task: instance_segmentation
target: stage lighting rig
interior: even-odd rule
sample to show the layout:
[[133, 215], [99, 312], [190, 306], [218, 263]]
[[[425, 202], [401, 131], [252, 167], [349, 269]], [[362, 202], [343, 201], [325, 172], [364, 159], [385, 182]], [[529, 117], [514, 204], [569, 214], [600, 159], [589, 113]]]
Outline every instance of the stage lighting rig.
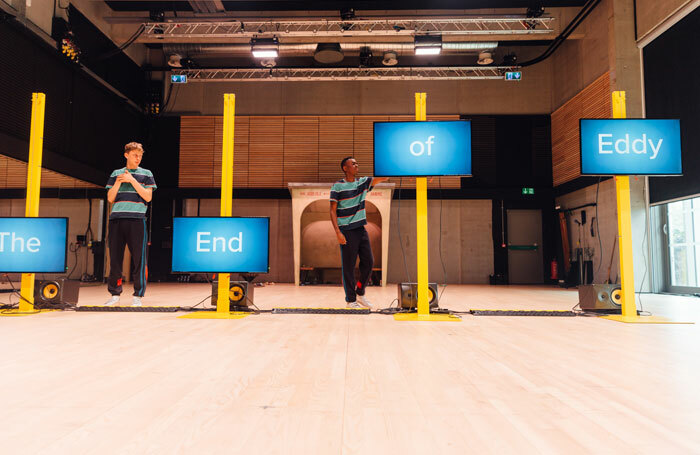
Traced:
[[514, 53], [510, 53], [505, 55], [504, 54], [502, 66], [516, 66], [517, 64], [517, 55]]
[[61, 41], [61, 51], [63, 55], [71, 61], [77, 63], [79, 62], [81, 51], [75, 40], [73, 33], [69, 31]]
[[365, 46], [360, 49], [359, 60], [360, 67], [371, 67], [372, 65], [372, 59], [373, 55], [370, 47], [366, 46]]
[[[544, 7], [540, 6], [529, 6], [526, 11], [526, 18], [539, 18], [544, 15]], [[532, 30], [536, 28], [538, 24], [536, 21], [530, 21], [526, 20], [522, 22], [528, 29]]]

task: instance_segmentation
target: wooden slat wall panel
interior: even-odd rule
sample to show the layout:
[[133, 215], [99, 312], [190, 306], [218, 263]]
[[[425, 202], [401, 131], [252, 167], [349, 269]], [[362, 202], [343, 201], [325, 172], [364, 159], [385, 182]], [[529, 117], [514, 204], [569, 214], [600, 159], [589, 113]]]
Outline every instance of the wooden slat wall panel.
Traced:
[[[245, 116], [236, 116], [234, 126], [234, 155], [233, 188], [248, 188], [249, 154], [249, 117]], [[220, 116], [215, 118], [215, 140], [214, 151], [213, 174], [213, 187], [220, 187], [221, 183], [221, 163], [223, 151], [223, 117]]]
[[198, 187], [205, 188], [214, 187], [213, 170], [215, 139], [215, 117], [211, 116], [181, 117], [179, 183], [179, 187]]
[[358, 162], [360, 169], [361, 175], [373, 175], [374, 171], [373, 154], [374, 150], [373, 135], [374, 130], [373, 126], [374, 122], [385, 122], [389, 121], [389, 116], [355, 116], [353, 130], [353, 155]]
[[[354, 156], [359, 161], [362, 175], [373, 175], [373, 122], [378, 121], [414, 121], [414, 115], [391, 116], [315, 116], [257, 117], [237, 116], [235, 123], [234, 187], [269, 188], [285, 188], [288, 182], [333, 182], [342, 177], [338, 162], [345, 156]], [[223, 128], [223, 117], [181, 117], [180, 187], [216, 188], [220, 186], [220, 175]], [[433, 178], [429, 183], [429, 188], [460, 188], [460, 177]], [[459, 115], [430, 115], [427, 120], [459, 120]], [[403, 188], [415, 188], [415, 179], [403, 178]], [[400, 179], [394, 179], [397, 186]]]
[[[27, 168], [27, 163], [8, 157], [0, 155], [0, 189], [19, 189], [26, 188]], [[64, 188], [68, 189], [83, 188], [99, 188], [100, 186], [71, 177], [46, 169], [42, 169], [41, 176], [41, 188]]]
[[284, 150], [283, 183], [294, 182], [313, 182], [318, 181], [319, 169], [319, 118], [315, 116], [289, 116], [284, 118]]
[[249, 117], [236, 117], [234, 132], [234, 169], [233, 182], [234, 188], [247, 188], [249, 185], [249, 169], [250, 165], [249, 150], [249, 139], [250, 135], [249, 126]]
[[334, 182], [342, 177], [342, 172], [340, 168], [340, 163], [343, 158], [347, 156], [353, 156], [353, 134], [354, 120], [353, 116], [323, 116], [319, 118], [319, 158], [318, 162], [319, 172], [319, 182]]
[[[389, 183], [395, 183], [396, 188], [413, 189], [415, 188], [415, 178], [407, 177], [402, 178], [393, 178], [389, 179]], [[410, 121], [415, 121], [415, 115], [393, 115], [389, 117], [389, 121], [393, 122]]]
[[[428, 189], [435, 189], [439, 188], [446, 189], [457, 189], [461, 188], [461, 177], [455, 177], [452, 176], [448, 177], [441, 177], [428, 180]], [[447, 115], [427, 115], [427, 121], [455, 120], [459, 120], [461, 116], [454, 114]]]
[[612, 114], [611, 94], [609, 74], [606, 72], [552, 114], [551, 120], [553, 182], [555, 187], [581, 176], [580, 165], [579, 118], [609, 118]]
[[284, 148], [283, 144], [284, 134], [284, 116], [271, 116], [267, 117], [257, 116], [250, 116], [249, 151], [249, 186], [253, 188], [277, 188], [284, 187], [283, 176], [283, 170]]

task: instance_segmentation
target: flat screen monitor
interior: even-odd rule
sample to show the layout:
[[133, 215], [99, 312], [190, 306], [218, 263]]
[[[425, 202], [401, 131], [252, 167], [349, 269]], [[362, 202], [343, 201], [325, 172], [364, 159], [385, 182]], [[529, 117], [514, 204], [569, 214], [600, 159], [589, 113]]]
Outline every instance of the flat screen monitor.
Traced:
[[679, 119], [580, 119], [581, 174], [597, 176], [618, 175], [682, 175], [682, 165], [680, 123]]
[[471, 148], [471, 122], [463, 120], [453, 121], [374, 122], [374, 175], [380, 177], [467, 176], [472, 175]]
[[172, 272], [256, 273], [269, 273], [269, 217], [177, 217], [173, 219]]
[[11, 273], [66, 273], [66, 264], [68, 229], [68, 219], [64, 217], [51, 218], [47, 217], [38, 218], [28, 217], [1, 217], [0, 222], [0, 272]]

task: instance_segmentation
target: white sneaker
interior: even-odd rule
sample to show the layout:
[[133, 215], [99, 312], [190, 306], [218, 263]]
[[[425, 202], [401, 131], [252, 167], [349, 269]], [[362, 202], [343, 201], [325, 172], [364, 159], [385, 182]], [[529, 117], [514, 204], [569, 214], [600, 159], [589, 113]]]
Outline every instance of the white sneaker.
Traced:
[[357, 301], [352, 301], [354, 302], [347, 302], [346, 308], [349, 309], [363, 309], [364, 307], [360, 305]]
[[141, 298], [142, 297], [134, 296], [132, 300], [132, 307], [142, 307], [142, 303]]
[[357, 298], [359, 302], [359, 304], [366, 308], [370, 309], [373, 307], [370, 301], [363, 295], [358, 295]]
[[108, 301], [104, 303], [104, 306], [112, 306], [118, 304], [120, 300], [120, 296], [118, 295], [112, 295], [112, 296]]

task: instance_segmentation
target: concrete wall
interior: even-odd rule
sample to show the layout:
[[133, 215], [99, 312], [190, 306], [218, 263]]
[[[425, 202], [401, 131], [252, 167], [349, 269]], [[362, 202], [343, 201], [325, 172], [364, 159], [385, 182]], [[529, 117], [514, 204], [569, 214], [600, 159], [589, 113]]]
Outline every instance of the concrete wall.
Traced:
[[609, 54], [610, 44], [609, 18], [612, 0], [603, 0], [576, 29], [576, 33], [583, 35], [581, 39], [574, 40], [570, 39], [563, 43], [550, 59], [551, 63], [552, 77], [551, 93], [552, 99], [552, 112], [557, 109], [604, 73], [610, 69], [611, 63]]
[[240, 82], [202, 83], [192, 82], [174, 87], [172, 95], [174, 103], [168, 113], [188, 115], [222, 115], [223, 93], [236, 93], [236, 113], [242, 115], [311, 115], [364, 114], [410, 114], [414, 112], [414, 92], [424, 92], [428, 93], [427, 114], [549, 114], [551, 110], [549, 86], [552, 75], [549, 60], [524, 69], [523, 81], [517, 82], [507, 82], [500, 80], [436, 81], [353, 81], [321, 82]]
[[[598, 197], [598, 225], [600, 229], [600, 237], [598, 237], [598, 230], [594, 222], [595, 238], [590, 232], [592, 218], [596, 216], [594, 207], [587, 207], [583, 209], [574, 211], [568, 218], [568, 226], [572, 259], [577, 246], [579, 229], [574, 219], [580, 220], [580, 210], [587, 210], [587, 223], [582, 230], [582, 246], [594, 250], [593, 263], [595, 283], [603, 283], [608, 277], [608, 270], [612, 254], [613, 260], [610, 275], [613, 281], [619, 283], [619, 245], [614, 239], [618, 235], [617, 222], [617, 204], [614, 178], [601, 182]], [[650, 290], [650, 276], [647, 267], [651, 267], [649, 256], [649, 238], [644, 235], [647, 227], [645, 207], [644, 178], [630, 177], [630, 183], [632, 211], [632, 235], [633, 241], [635, 290], [647, 292]], [[572, 208], [596, 201], [596, 184], [557, 198], [555, 203], [563, 209]], [[602, 255], [600, 247], [599, 238], [602, 243]]]
[[637, 30], [637, 38], [641, 39], [650, 32], [663, 21], [672, 15], [681, 8], [691, 3], [694, 0], [636, 0]]
[[[261, 274], [257, 280], [263, 282], [294, 282], [293, 267], [293, 251], [291, 199], [287, 200], [267, 199], [235, 199], [233, 205], [232, 216], [263, 216], [270, 217], [270, 274]], [[200, 199], [199, 216], [220, 216], [220, 199]], [[188, 199], [183, 209], [183, 216], [197, 216], [197, 199]]]
[[[432, 281], [451, 284], [489, 283], [489, 276], [494, 270], [492, 227], [492, 200], [446, 200], [442, 202], [442, 229], [440, 229], [440, 214], [441, 202], [437, 200], [428, 200], [429, 278]], [[392, 203], [391, 228], [389, 245], [388, 282], [393, 283], [416, 280], [416, 213], [414, 200], [401, 201], [399, 218], [399, 202], [395, 199]], [[443, 271], [440, 255], [441, 250], [446, 272]], [[404, 253], [408, 269], [408, 273], [404, 264]]]
[[[493, 273], [493, 248], [490, 200], [445, 200], [442, 209], [442, 244], [443, 258], [447, 272], [447, 283], [488, 283], [488, 276]], [[260, 281], [293, 282], [293, 250], [291, 226], [291, 200], [234, 200], [233, 216], [269, 216], [271, 220], [270, 251], [270, 274], [260, 277]], [[415, 248], [416, 228], [415, 200], [402, 201], [399, 220], [398, 200], [392, 202], [389, 250], [388, 283], [407, 281], [399, 237], [402, 239], [411, 282], [416, 280], [416, 252]], [[429, 274], [431, 281], [445, 282], [439, 254], [440, 239], [439, 218], [441, 201], [429, 200]], [[200, 216], [219, 216], [219, 201], [214, 199], [202, 199], [200, 205]], [[197, 216], [197, 200], [191, 199], [185, 203], [185, 216]]]
[[[113, 15], [113, 11], [105, 2], [90, 0], [70, 0], [70, 3], [89, 19], [91, 23], [95, 26], [118, 46], [127, 41], [130, 37], [138, 28], [139, 24], [120, 25], [114, 25], [105, 21], [103, 17]], [[133, 61], [140, 65], [144, 64], [147, 60], [148, 50], [144, 44], [133, 44], [124, 51]], [[67, 0], [60, 0], [66, 3]]]
[[[77, 235], [84, 235], [87, 227], [89, 210], [88, 199], [41, 199], [39, 217], [68, 217], [68, 244], [75, 244]], [[79, 279], [84, 273], [93, 274], [93, 254], [88, 252], [86, 248], [79, 248], [76, 267], [76, 255], [69, 250], [67, 257], [67, 273], [72, 271], [70, 278]], [[0, 217], [22, 217], [25, 213], [25, 199], [0, 199]], [[102, 225], [101, 221], [100, 200], [92, 200], [92, 209], [91, 227], [95, 240], [101, 240]], [[48, 279], [66, 275], [64, 274], [37, 274], [38, 279]], [[13, 275], [13, 279], [17, 279], [20, 275]]]

